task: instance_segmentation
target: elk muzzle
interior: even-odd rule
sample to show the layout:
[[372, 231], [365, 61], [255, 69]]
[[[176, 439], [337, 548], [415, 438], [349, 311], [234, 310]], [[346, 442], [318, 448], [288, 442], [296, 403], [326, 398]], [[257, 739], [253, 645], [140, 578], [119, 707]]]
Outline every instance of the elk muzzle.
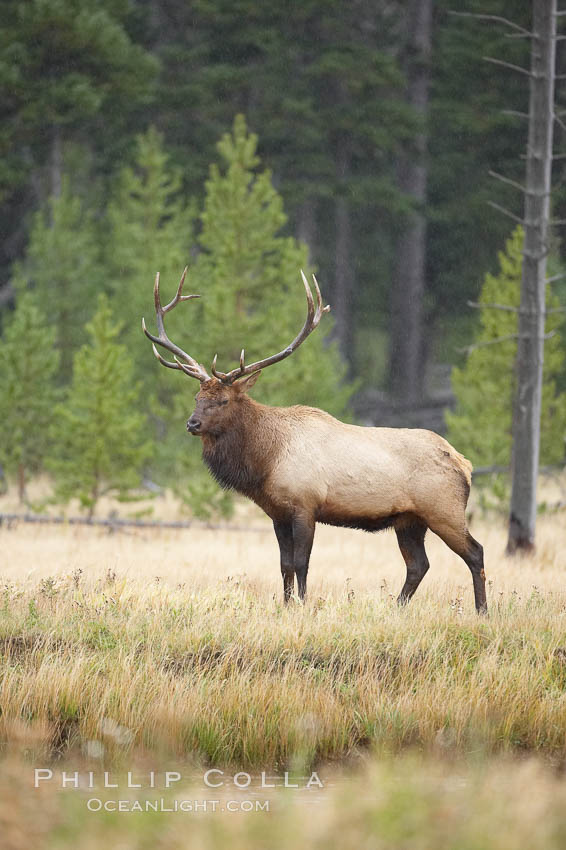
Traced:
[[201, 426], [201, 421], [193, 414], [189, 419], [186, 426], [189, 433], [193, 435], [199, 435]]

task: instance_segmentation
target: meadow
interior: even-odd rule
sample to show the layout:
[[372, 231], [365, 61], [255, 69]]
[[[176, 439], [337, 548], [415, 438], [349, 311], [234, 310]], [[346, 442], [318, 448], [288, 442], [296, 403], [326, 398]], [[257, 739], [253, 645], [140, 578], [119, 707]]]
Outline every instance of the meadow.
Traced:
[[[308, 846], [517, 847], [559, 847], [566, 830], [564, 771], [566, 764], [566, 589], [563, 582], [566, 529], [563, 513], [540, 517], [536, 555], [527, 559], [506, 559], [504, 522], [474, 520], [472, 531], [485, 547], [490, 617], [476, 616], [469, 571], [433, 534], [426, 540], [431, 568], [410, 606], [399, 609], [394, 600], [404, 580], [404, 564], [391, 531], [376, 535], [319, 526], [310, 566], [308, 602], [283, 606], [277, 547], [270, 524], [250, 507], [240, 505], [230, 527], [210, 528], [197, 524], [186, 530], [126, 529], [109, 533], [107, 529], [22, 525], [0, 528], [1, 761], [0, 766], [2, 847], [95, 847], [115, 836], [120, 847], [182, 847], [185, 827], [181, 815], [88, 813], [82, 794], [32, 787], [33, 766], [116, 772], [180, 769], [186, 793], [201, 794], [194, 784], [207, 768], [302, 777], [318, 770], [326, 788], [317, 795], [272, 793], [271, 811], [221, 817], [193, 814], [190, 829], [198, 847], [290, 847], [304, 833]], [[171, 519], [178, 508], [165, 501], [155, 509]]]

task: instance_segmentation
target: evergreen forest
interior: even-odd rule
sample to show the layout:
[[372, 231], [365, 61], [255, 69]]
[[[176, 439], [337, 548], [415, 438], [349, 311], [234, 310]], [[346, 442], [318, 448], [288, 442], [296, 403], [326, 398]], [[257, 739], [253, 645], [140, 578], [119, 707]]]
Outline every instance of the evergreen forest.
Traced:
[[[217, 353], [220, 369], [234, 369], [243, 346], [251, 361], [285, 348], [301, 327], [306, 307], [300, 272], [316, 275], [331, 313], [297, 354], [265, 374], [253, 395], [268, 404], [310, 404], [357, 423], [430, 427], [447, 435], [478, 466], [509, 464], [515, 344], [490, 344], [513, 333], [516, 314], [489, 309], [493, 303], [519, 304], [522, 198], [516, 187], [524, 173], [528, 79], [511, 66], [529, 67], [529, 44], [501, 19], [529, 28], [530, 10], [521, 0], [385, 0], [266, 2], [247, 0], [4, 0], [0, 36], [0, 391], [2, 476], [26, 499], [28, 480], [40, 473], [50, 476], [58, 503], [76, 497], [92, 515], [102, 494], [132, 495], [142, 487], [174, 489], [199, 516], [230, 512], [233, 504], [202, 468], [198, 444], [184, 433], [196, 389], [187, 377], [159, 366], [141, 329], [141, 317], [154, 330], [153, 281], [159, 271], [165, 300], [171, 298], [187, 265], [186, 292], [201, 295], [167, 317], [170, 337], [208, 367]], [[566, 426], [566, 352], [562, 316], [566, 307], [565, 162], [566, 52], [558, 45], [552, 210], [554, 220], [544, 398], [543, 463], [564, 464]]]

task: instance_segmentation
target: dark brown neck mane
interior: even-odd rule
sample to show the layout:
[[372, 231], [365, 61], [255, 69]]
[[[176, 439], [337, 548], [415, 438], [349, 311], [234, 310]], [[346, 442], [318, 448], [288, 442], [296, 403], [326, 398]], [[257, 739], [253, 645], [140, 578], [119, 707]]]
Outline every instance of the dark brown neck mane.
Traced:
[[274, 458], [280, 445], [280, 429], [275, 409], [260, 404], [244, 395], [239, 401], [232, 421], [227, 429], [218, 435], [204, 434], [203, 439], [203, 459], [213, 476], [224, 489], [233, 489], [253, 499], [261, 490]]

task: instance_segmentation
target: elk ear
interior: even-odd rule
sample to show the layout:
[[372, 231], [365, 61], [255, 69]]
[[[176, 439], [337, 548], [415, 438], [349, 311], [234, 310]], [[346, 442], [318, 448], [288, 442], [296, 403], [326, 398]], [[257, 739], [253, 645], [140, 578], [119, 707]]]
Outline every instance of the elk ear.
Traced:
[[248, 376], [242, 380], [238, 381], [236, 385], [240, 391], [240, 392], [245, 393], [249, 391], [255, 384], [261, 373], [261, 371], [257, 371]]

